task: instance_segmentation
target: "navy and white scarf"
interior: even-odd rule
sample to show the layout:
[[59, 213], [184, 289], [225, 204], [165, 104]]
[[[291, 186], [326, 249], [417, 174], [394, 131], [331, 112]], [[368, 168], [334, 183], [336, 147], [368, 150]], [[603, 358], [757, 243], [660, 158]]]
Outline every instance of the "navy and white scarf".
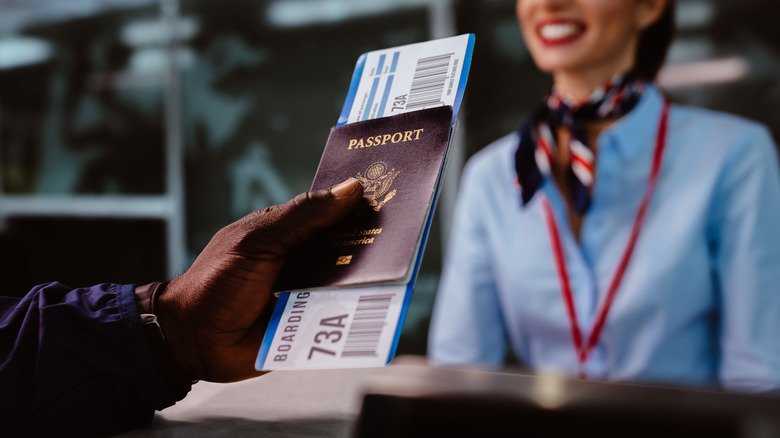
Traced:
[[559, 128], [568, 129], [571, 138], [569, 146], [571, 160], [567, 172], [566, 179], [571, 197], [572, 206], [577, 213], [584, 214], [590, 205], [591, 190], [594, 176], [594, 155], [587, 136], [586, 125], [594, 122], [618, 118], [629, 112], [637, 103], [646, 87], [646, 83], [629, 73], [615, 78], [608, 83], [597, 89], [584, 101], [575, 102], [560, 96], [553, 91], [522, 127], [520, 131], [520, 142], [515, 155], [515, 164], [518, 180], [521, 187], [523, 205], [530, 201], [544, 179], [550, 175], [554, 152], [557, 142], [557, 132]]

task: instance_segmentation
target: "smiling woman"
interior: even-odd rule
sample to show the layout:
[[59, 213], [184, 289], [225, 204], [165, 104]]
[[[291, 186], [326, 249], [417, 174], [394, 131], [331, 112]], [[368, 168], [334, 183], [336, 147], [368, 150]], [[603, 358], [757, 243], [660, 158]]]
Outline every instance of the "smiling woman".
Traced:
[[[576, 8], [569, 7], [563, 1], [531, 0], [517, 1], [516, 11], [526, 43], [538, 68], [553, 75], [556, 85], [562, 93], [583, 99], [594, 89], [604, 83], [605, 78], [628, 71], [636, 64], [636, 58], [655, 54], [636, 51], [643, 32], [652, 25], [669, 26], [658, 18], [667, 10], [665, 20], [671, 20], [671, 8], [667, 8], [665, 0], [622, 1], [602, 0], [579, 2]], [[646, 72], [646, 79], [652, 79], [657, 71]], [[664, 57], [666, 46], [660, 56]], [[660, 67], [661, 59], [656, 68]]]
[[586, 378], [716, 386], [745, 391], [780, 390], [780, 355], [774, 335], [780, 331], [780, 272], [776, 268], [780, 263], [780, 174], [774, 145], [765, 127], [734, 116], [671, 104], [653, 82], [673, 34], [673, 1], [661, 0], [518, 0], [515, 8], [527, 47], [537, 67], [553, 77], [551, 93], [519, 130], [494, 142], [472, 158], [464, 170], [448, 254], [431, 323], [428, 353], [435, 364], [500, 366], [508, 343], [520, 362], [534, 370], [552, 370]]

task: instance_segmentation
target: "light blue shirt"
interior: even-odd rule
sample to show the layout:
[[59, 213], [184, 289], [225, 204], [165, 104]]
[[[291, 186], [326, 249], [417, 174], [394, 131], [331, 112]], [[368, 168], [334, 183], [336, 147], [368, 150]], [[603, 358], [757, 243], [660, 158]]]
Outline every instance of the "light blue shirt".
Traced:
[[[584, 368], [589, 378], [719, 386], [735, 390], [760, 391], [780, 388], [780, 178], [775, 147], [765, 127], [734, 116], [673, 105], [670, 114], [668, 136], [658, 184], [632, 257], [610, 311], [601, 338]], [[506, 136], [473, 156], [465, 169], [447, 258], [435, 305], [429, 337], [429, 356], [435, 364], [500, 366], [508, 343], [521, 362], [535, 370], [553, 370], [575, 376], [579, 368], [540, 197], [546, 196], [552, 204], [559, 229], [579, 324], [586, 338], [624, 250], [648, 177], [664, 97], [651, 86], [634, 109], [599, 135], [592, 204], [584, 218], [579, 243], [571, 232], [563, 196], [549, 177], [529, 203], [522, 207], [514, 166], [518, 134]]]

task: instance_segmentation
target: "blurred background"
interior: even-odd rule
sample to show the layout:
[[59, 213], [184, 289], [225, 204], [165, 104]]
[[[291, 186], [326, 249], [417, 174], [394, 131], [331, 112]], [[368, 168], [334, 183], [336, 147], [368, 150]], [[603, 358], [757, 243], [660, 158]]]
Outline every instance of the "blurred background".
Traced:
[[[438, 281], [460, 171], [466, 159], [488, 143], [517, 128], [549, 88], [550, 79], [537, 72], [523, 44], [514, 13], [513, 0], [0, 0], [0, 293], [21, 296], [35, 284], [57, 280], [75, 287], [105, 282], [141, 284], [173, 277], [185, 269], [218, 229], [249, 212], [282, 202], [309, 187], [331, 126], [336, 124], [357, 57], [366, 51], [470, 32], [477, 34], [472, 69], [460, 118], [461, 126], [398, 351], [399, 355], [425, 353], [428, 321]], [[780, 4], [776, 0], [676, 0], [678, 33], [659, 81], [675, 101], [734, 113], [768, 124], [776, 140], [780, 137]]]

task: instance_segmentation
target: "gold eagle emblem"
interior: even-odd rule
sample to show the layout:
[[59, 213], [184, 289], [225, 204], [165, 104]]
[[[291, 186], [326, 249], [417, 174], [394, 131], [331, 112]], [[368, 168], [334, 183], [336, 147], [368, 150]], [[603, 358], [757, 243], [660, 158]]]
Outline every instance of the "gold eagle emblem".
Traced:
[[[389, 168], [386, 163], [380, 161], [372, 164], [365, 170], [365, 177], [359, 171], [356, 176], [363, 186], [364, 190], [364, 196], [369, 200], [369, 204], [375, 211], [379, 211], [384, 205], [396, 195], [396, 190], [389, 191], [393, 182], [400, 172]], [[379, 199], [382, 199], [380, 203]]]

